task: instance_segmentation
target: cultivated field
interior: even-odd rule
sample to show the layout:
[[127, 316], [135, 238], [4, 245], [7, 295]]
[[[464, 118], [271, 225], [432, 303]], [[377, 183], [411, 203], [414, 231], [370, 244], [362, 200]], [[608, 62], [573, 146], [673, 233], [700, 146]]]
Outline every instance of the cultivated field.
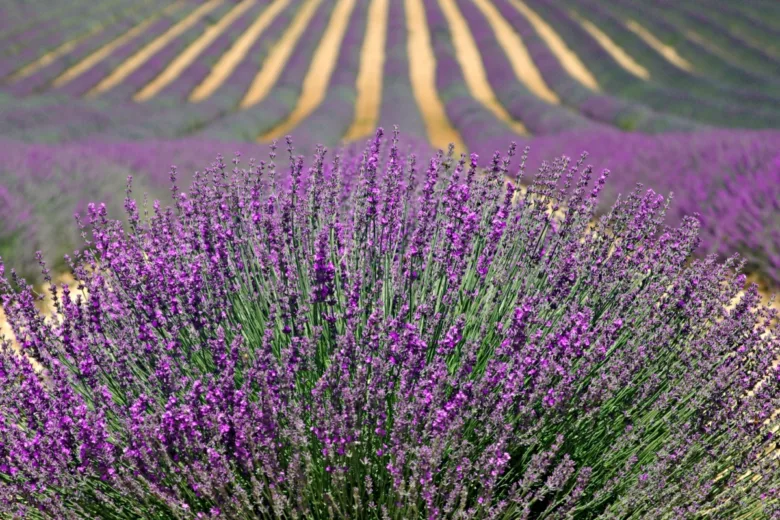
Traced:
[[[116, 1], [94, 7], [91, 2], [50, 2], [50, 8], [9, 1], [3, 5], [0, 64], [0, 132], [8, 177], [0, 188], [0, 215], [23, 215], [17, 219], [3, 216], [0, 244], [15, 244], [21, 239], [17, 228], [28, 218], [50, 221], [57, 207], [67, 208], [102, 195], [88, 173], [76, 173], [70, 151], [112, 164], [111, 182], [133, 171], [164, 180], [169, 162], [187, 160], [185, 171], [206, 163], [217, 152], [240, 150], [260, 158], [266, 150], [239, 142], [271, 142], [294, 132], [296, 149], [310, 155], [317, 143], [330, 147], [368, 137], [377, 126], [399, 126], [404, 136], [439, 147], [455, 142], [457, 151], [475, 152], [486, 159], [512, 141], [532, 147], [531, 164], [564, 153], [575, 157], [587, 149], [593, 165], [612, 169], [609, 203], [639, 181], [661, 193], [675, 192], [674, 214], [701, 213], [706, 251], [726, 256], [738, 251], [771, 281], [780, 282], [780, 156], [777, 130], [780, 126], [780, 56], [776, 32], [780, 9], [773, 5], [735, 5], [719, 0], [641, 4], [626, 1], [580, 0], [368, 0]], [[68, 181], [57, 187], [58, 198], [70, 193], [66, 203], [52, 205], [36, 186], [36, 177], [51, 175], [48, 161], [55, 161]], [[168, 158], [160, 155], [159, 146], [182, 149]], [[182, 139], [205, 144], [185, 145]]]
[[[771, 418], [780, 400], [778, 316], [761, 306], [780, 285], [780, 2], [713, 0], [0, 0], [0, 280], [0, 336], [8, 332], [25, 357], [0, 354], [0, 517], [83, 518], [566, 518], [780, 519], [780, 485]], [[47, 286], [51, 277], [73, 281], [70, 293]], [[48, 297], [44, 306], [15, 273]], [[43, 306], [54, 318], [40, 321]]]

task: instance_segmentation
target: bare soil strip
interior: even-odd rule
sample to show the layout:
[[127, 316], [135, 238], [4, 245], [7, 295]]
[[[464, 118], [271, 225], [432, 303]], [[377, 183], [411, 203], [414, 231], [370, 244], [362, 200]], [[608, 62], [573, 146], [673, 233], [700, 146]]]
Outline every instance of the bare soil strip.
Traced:
[[275, 127], [258, 137], [258, 141], [265, 142], [284, 137], [319, 106], [325, 97], [336, 65], [344, 36], [357, 0], [339, 0], [334, 9], [325, 32], [312, 58], [310, 67], [304, 79], [300, 95], [295, 107], [289, 116]]
[[565, 42], [548, 23], [543, 20], [535, 11], [530, 8], [521, 0], [509, 0], [509, 3], [518, 11], [527, 18], [536, 31], [545, 42], [569, 75], [588, 88], [595, 91], [600, 91], [600, 87], [597, 80], [580, 59], [575, 52], [571, 50]]
[[194, 89], [189, 98], [190, 102], [199, 102], [209, 97], [224, 84], [239, 64], [244, 60], [252, 46], [276, 18], [289, 4], [291, 0], [276, 0], [264, 10], [247, 30], [240, 36], [229, 50], [222, 55], [203, 82]]
[[580, 24], [597, 42], [622, 68], [631, 74], [643, 80], [650, 80], [650, 74], [648, 70], [640, 64], [605, 33], [592, 23], [571, 11], [571, 16], [580, 23]]
[[215, 8], [222, 4], [223, 0], [209, 0], [201, 5], [186, 17], [171, 27], [164, 33], [144, 47], [120, 65], [87, 93], [87, 97], [97, 95], [107, 91], [119, 84], [127, 77], [144, 64], [171, 41], [189, 29]]
[[460, 135], [448, 119], [444, 106], [437, 92], [435, 75], [436, 61], [432, 46], [424, 8], [421, 0], [404, 0], [408, 33], [407, 50], [410, 68], [409, 73], [413, 93], [426, 127], [429, 141], [437, 148], [446, 149], [450, 143], [454, 143], [458, 152], [462, 152], [466, 150]]
[[[107, 57], [118, 48], [130, 41], [143, 32], [151, 25], [160, 18], [160, 14], [155, 14], [134, 27], [91, 54], [73, 66], [68, 69], [55, 79], [51, 86], [56, 88], [66, 84], [82, 74]], [[180, 0], [164, 9], [162, 14], [169, 14], [185, 4], [184, 0]]]
[[206, 29], [202, 35], [192, 43], [167, 66], [165, 70], [132, 97], [136, 101], [144, 101], [154, 96], [172, 82], [176, 80], [183, 71], [192, 64], [211, 43], [215, 40], [235, 21], [255, 4], [255, 0], [243, 0], [234, 7], [222, 18], [215, 24]]
[[268, 94], [280, 76], [292, 53], [298, 41], [313, 17], [322, 0], [308, 0], [299, 10], [289, 27], [269, 52], [267, 58], [258, 74], [255, 78], [241, 102], [239, 107], [244, 109], [262, 101]]
[[528, 135], [529, 133], [523, 123], [513, 118], [498, 101], [487, 78], [481, 56], [467, 23], [463, 17], [454, 0], [439, 0], [439, 4], [450, 28], [456, 57], [460, 65], [469, 93], [487, 109], [519, 135]]
[[68, 53], [74, 49], [83, 41], [103, 31], [123, 17], [130, 15], [151, 2], [151, 0], [146, 0], [121, 12], [116, 14], [85, 33], [70, 40], [64, 43], [35, 60], [14, 73], [9, 78], [8, 82], [14, 82], [24, 78], [34, 73], [38, 70], [50, 64], [60, 57]]
[[684, 31], [685, 36], [691, 41], [706, 49], [706, 50], [722, 59], [724, 61], [734, 66], [742, 67], [742, 59], [737, 55], [730, 52], [726, 49], [708, 39], [692, 29], [689, 29]]
[[79, 36], [66, 42], [20, 69], [11, 75], [8, 80], [10, 82], [15, 82], [24, 78], [32, 74], [38, 70], [50, 64], [62, 56], [70, 52], [74, 49], [82, 42], [92, 36], [102, 31], [105, 27], [98, 27], [85, 34]]
[[372, 134], [378, 125], [382, 96], [383, 71], [384, 67], [389, 5], [390, 0], [372, 0], [368, 15], [367, 29], [361, 52], [361, 60], [356, 85], [357, 95], [354, 120], [342, 140], [347, 141], [359, 139]]
[[633, 19], [628, 19], [625, 23], [626, 27], [637, 35], [665, 59], [670, 63], [680, 69], [689, 72], [695, 71], [693, 65], [680, 55], [674, 47], [664, 43]]
[[531, 92], [547, 102], [554, 104], [560, 104], [560, 100], [557, 94], [547, 85], [520, 36], [512, 27], [495, 7], [490, 0], [472, 0], [489, 23], [498, 41], [506, 55], [517, 79], [527, 87]]

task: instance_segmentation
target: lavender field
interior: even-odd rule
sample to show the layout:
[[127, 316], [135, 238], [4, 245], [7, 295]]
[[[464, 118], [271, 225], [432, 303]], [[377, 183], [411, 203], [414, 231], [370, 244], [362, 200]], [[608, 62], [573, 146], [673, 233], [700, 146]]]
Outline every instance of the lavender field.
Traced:
[[658, 0], [108, 0], [0, 1], [0, 269], [0, 453], [0, 518], [203, 518], [780, 519], [780, 464], [774, 438], [780, 394], [780, 320], [766, 300], [780, 283], [780, 5], [770, 0]]

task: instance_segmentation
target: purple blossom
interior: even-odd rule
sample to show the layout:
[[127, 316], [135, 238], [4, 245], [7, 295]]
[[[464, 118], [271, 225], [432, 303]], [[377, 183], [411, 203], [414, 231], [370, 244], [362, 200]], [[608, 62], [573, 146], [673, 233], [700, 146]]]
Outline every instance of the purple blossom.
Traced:
[[665, 226], [666, 200], [651, 190], [633, 189], [598, 217], [599, 198], [610, 189], [605, 173], [593, 178], [593, 167], [561, 157], [542, 164], [521, 195], [507, 179], [516, 168], [515, 144], [480, 170], [478, 158], [441, 152], [423, 163], [379, 131], [362, 154], [330, 157], [319, 147], [309, 169], [288, 143], [288, 158], [279, 158], [275, 146], [267, 160], [227, 163], [220, 157], [181, 190], [176, 169], [169, 172], [174, 206], [136, 201], [127, 187], [124, 222], [112, 220], [106, 204], [88, 204], [83, 220], [84, 248], [70, 259], [75, 283], [56, 288], [42, 255], [35, 255], [53, 300], [49, 319], [40, 319], [35, 291], [3, 266], [0, 298], [17, 344], [4, 341], [0, 361], [0, 512], [54, 518], [105, 518], [108, 510], [132, 517], [220, 518], [310, 516], [427, 518], [697, 516], [717, 508], [726, 517], [762, 518], [777, 513], [778, 476], [773, 458], [758, 456], [774, 446], [772, 412], [780, 402], [778, 312], [762, 306], [756, 286], [745, 287], [737, 260], [691, 259], [698, 243], [699, 221], [686, 215], [677, 226]]

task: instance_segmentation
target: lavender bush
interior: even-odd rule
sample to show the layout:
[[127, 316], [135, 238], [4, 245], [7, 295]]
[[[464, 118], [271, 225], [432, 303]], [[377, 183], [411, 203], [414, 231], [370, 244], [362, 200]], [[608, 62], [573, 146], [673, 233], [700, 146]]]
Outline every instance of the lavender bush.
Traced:
[[[0, 356], [0, 506], [4, 513], [49, 518], [769, 518], [778, 515], [778, 476], [770, 414], [778, 403], [780, 375], [771, 362], [779, 353], [777, 312], [759, 306], [755, 287], [740, 295], [745, 277], [732, 273], [737, 261], [689, 260], [697, 242], [697, 220], [687, 217], [677, 229], [660, 226], [667, 205], [659, 195], [638, 187], [593, 225], [594, 209], [608, 172], [593, 180], [591, 168], [562, 158], [546, 164], [529, 180], [513, 147], [478, 170], [478, 158], [439, 153], [426, 163], [382, 143], [380, 132], [361, 157], [328, 161], [320, 148], [308, 170], [290, 149], [289, 170], [279, 173], [274, 160], [230, 168], [221, 161], [196, 176], [188, 192], [173, 185], [174, 206], [142, 208], [128, 193], [125, 204], [129, 226], [110, 220], [103, 205], [91, 205], [83, 229], [92, 233], [86, 251], [72, 259], [76, 286], [50, 289], [55, 298], [51, 319], [39, 318], [30, 288], [15, 292], [7, 281], [1, 297], [23, 356], [6, 343]], [[523, 195], [514, 191], [518, 181], [531, 185]]]
[[[0, 169], [0, 255], [8, 266], [14, 268], [28, 278], [37, 282], [40, 278], [34, 255], [35, 249], [46, 249], [53, 255], [48, 258], [55, 261], [52, 268], [61, 273], [68, 267], [61, 256], [80, 246], [81, 239], [72, 219], [73, 211], [85, 211], [90, 200], [105, 200], [108, 207], [117, 211], [121, 210], [121, 198], [114, 195], [124, 187], [123, 178], [136, 169], [96, 155], [88, 148], [75, 148], [67, 149], [37, 145], [28, 145], [0, 140], [0, 150], [6, 159]], [[148, 184], [148, 176], [140, 180], [145, 190], [155, 186]]]

